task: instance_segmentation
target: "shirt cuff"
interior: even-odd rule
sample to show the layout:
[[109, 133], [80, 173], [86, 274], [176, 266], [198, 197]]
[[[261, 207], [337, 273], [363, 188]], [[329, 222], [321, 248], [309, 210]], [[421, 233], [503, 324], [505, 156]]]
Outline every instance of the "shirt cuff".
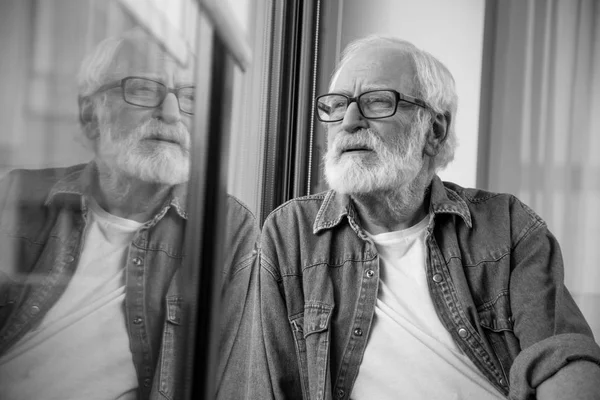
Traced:
[[525, 349], [516, 357], [510, 370], [510, 391], [509, 398], [515, 400], [535, 399], [535, 393], [537, 386], [552, 376], [568, 363], [581, 360], [587, 360], [600, 365], [600, 348], [592, 337], [577, 333], [566, 333], [547, 338]]

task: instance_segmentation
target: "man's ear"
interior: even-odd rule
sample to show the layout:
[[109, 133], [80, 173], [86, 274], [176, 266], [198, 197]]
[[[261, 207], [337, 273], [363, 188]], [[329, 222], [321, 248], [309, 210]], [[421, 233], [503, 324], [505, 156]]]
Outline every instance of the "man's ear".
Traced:
[[94, 103], [90, 97], [82, 97], [80, 96], [78, 100], [79, 106], [79, 119], [85, 134], [89, 139], [95, 139], [98, 134], [98, 124], [96, 112]]
[[452, 118], [450, 112], [444, 113], [437, 113], [431, 124], [431, 128], [428, 130], [424, 150], [425, 154], [431, 157], [436, 156], [439, 152], [440, 147], [446, 139]]

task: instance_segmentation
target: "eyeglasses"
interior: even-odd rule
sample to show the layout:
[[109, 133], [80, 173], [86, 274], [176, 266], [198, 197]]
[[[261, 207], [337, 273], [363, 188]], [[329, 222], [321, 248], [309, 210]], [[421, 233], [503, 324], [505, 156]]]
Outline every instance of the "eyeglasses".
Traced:
[[194, 115], [195, 89], [193, 85], [174, 88], [169, 88], [163, 83], [146, 78], [138, 77], [126, 77], [118, 82], [104, 85], [99, 88], [95, 93], [99, 93], [114, 88], [121, 87], [123, 100], [129, 104], [142, 107], [151, 108], [159, 107], [164, 101], [166, 97], [169, 93], [174, 93], [178, 101], [179, 109], [184, 113]]
[[379, 119], [393, 116], [396, 112], [399, 104], [407, 104], [414, 105], [431, 110], [431, 107], [424, 101], [414, 97], [400, 93], [394, 90], [371, 90], [363, 93], [355, 97], [351, 97], [341, 94], [334, 93], [326, 94], [317, 97], [316, 102], [317, 116], [320, 121], [328, 123], [341, 121], [344, 117], [347, 109], [352, 102], [356, 102], [360, 113], [364, 117], [368, 119]]

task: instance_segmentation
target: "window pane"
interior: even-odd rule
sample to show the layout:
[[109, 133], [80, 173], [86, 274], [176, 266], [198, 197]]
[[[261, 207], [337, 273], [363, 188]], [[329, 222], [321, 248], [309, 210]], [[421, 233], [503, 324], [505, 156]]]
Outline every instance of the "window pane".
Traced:
[[195, 55], [195, 25], [199, 12], [195, 1], [168, 1], [169, 11], [164, 8], [165, 3], [147, 1], [143, 13], [136, 12], [129, 1], [86, 0], [3, 0], [0, 4], [0, 79], [3, 86], [0, 113], [3, 123], [0, 133], [0, 384], [3, 400], [50, 398], [91, 398], [102, 392], [103, 398], [142, 399], [159, 392], [168, 397], [181, 398], [190, 322], [183, 296], [183, 285], [195, 286], [177, 277], [184, 260], [184, 237], [188, 216], [186, 195], [194, 125], [194, 117], [181, 111], [179, 106], [191, 110], [193, 95], [180, 91], [179, 98], [143, 85], [123, 96], [120, 81], [131, 76], [151, 79], [173, 89], [194, 84], [196, 74]]

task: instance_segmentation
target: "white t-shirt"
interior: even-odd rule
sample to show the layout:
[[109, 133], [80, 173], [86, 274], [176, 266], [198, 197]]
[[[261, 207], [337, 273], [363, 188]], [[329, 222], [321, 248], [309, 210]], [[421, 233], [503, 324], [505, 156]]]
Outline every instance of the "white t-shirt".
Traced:
[[409, 229], [370, 236], [374, 242], [380, 255], [380, 282], [373, 323], [359, 371], [351, 396], [351, 400], [422, 399], [434, 400], [475, 399], [479, 400], [506, 399], [492, 385], [454, 342], [450, 334], [439, 320], [429, 293], [426, 277], [426, 229], [430, 217], [426, 218]]
[[117, 217], [106, 212], [90, 200], [87, 228], [83, 238], [83, 249], [77, 269], [65, 292], [45, 316], [37, 328], [29, 332], [0, 359], [0, 391], [2, 400], [61, 399], [135, 399], [138, 383], [129, 343], [125, 320], [124, 302], [125, 296], [125, 258], [134, 235], [142, 223]]

